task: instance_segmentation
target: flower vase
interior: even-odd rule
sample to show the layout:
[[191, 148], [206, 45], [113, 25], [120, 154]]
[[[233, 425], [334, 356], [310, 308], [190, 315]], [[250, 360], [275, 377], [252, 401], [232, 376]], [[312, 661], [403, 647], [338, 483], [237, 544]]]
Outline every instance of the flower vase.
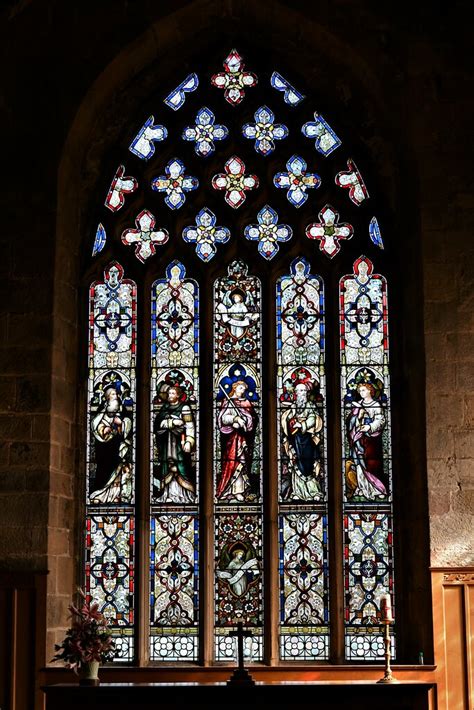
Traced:
[[91, 661], [89, 662], [85, 662], [80, 664], [78, 671], [79, 679], [79, 685], [84, 686], [96, 686], [100, 684], [100, 680], [98, 677], [99, 661]]

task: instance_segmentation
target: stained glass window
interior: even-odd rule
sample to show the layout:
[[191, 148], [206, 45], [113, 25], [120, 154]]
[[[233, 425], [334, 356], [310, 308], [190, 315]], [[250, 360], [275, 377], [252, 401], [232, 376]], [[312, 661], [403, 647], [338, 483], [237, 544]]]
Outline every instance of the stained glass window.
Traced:
[[134, 613], [135, 605], [134, 586], [135, 470], [136, 418], [135, 413], [136, 391], [136, 333], [137, 303], [136, 284], [132, 281], [124, 278], [123, 266], [113, 261], [105, 270], [103, 280], [92, 284], [89, 293], [89, 344], [87, 481], [86, 549], [86, 594], [98, 603], [100, 609], [108, 619], [118, 640], [119, 651], [118, 661], [129, 661], [134, 659]]
[[383, 657], [384, 649], [381, 629], [380, 595], [390, 593], [394, 606], [391, 455], [390, 434], [390, 391], [389, 372], [387, 284], [383, 276], [373, 273], [373, 263], [362, 255], [354, 264], [353, 273], [342, 278], [340, 284], [340, 314], [342, 419], [343, 445], [344, 525], [345, 646], [347, 660], [375, 660]]
[[[342, 126], [326, 107], [319, 107], [302, 79], [259, 66], [258, 55], [243, 57], [237, 49], [228, 49], [205, 71], [172, 76], [156, 104], [136, 119], [125, 141], [126, 154], [118, 155], [104, 181], [90, 246], [96, 281], [89, 287], [85, 557], [86, 590], [110, 620], [120, 651], [118, 662], [136, 662], [138, 645], [150, 663], [234, 663], [236, 626], [241, 621], [249, 634], [244, 641], [247, 661], [278, 662], [379, 661], [383, 655], [379, 597], [389, 592], [395, 608], [393, 487], [391, 449], [387, 282], [376, 270], [386, 271], [389, 225], [369, 183], [370, 169], [359, 154], [347, 151]], [[125, 277], [123, 267], [114, 258], [115, 253], [138, 284]], [[372, 258], [361, 256], [348, 267], [363, 248]], [[140, 596], [135, 595], [135, 579], [140, 580]], [[336, 618], [343, 598], [343, 619]]]
[[321, 278], [310, 273], [310, 264], [301, 256], [292, 262], [289, 274], [280, 278], [277, 285], [277, 376], [279, 501], [280, 653], [282, 660], [323, 660], [329, 657], [329, 613], [328, 590], [326, 418], [324, 292]]
[[173, 261], [166, 270], [166, 278], [157, 280], [152, 287], [151, 403], [151, 462], [150, 597], [150, 660], [195, 661], [198, 657], [199, 525], [198, 505], [199, 495], [198, 459], [199, 419], [199, 293], [196, 281], [185, 278], [185, 267], [178, 261]]
[[214, 287], [214, 484], [216, 527], [215, 533], [216, 639], [216, 661], [227, 660], [234, 656], [234, 639], [228, 634], [240, 621], [253, 634], [247, 641], [253, 660], [261, 660], [263, 647], [262, 542], [262, 456], [261, 433], [262, 429], [261, 390], [261, 291], [259, 279], [248, 274], [248, 267], [240, 258], [229, 265], [227, 275], [216, 280]]

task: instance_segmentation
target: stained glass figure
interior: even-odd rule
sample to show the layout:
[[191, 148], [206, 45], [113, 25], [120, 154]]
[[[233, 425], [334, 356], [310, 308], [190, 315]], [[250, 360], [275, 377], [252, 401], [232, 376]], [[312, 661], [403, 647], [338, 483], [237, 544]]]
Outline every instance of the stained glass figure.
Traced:
[[198, 286], [193, 280], [185, 279], [185, 267], [177, 260], [168, 265], [165, 279], [156, 281], [152, 289], [152, 472], [152, 501], [158, 503], [194, 504], [196, 500], [197, 434], [197, 415], [199, 346], [198, 315]]
[[244, 124], [242, 130], [244, 137], [255, 141], [255, 150], [259, 153], [265, 156], [274, 151], [275, 147], [274, 140], [281, 140], [287, 137], [289, 132], [287, 127], [283, 124], [274, 124], [275, 117], [272, 111], [266, 106], [262, 106], [254, 114], [255, 123]]
[[293, 233], [291, 227], [285, 224], [278, 224], [278, 213], [266, 204], [259, 212], [257, 216], [258, 224], [248, 225], [244, 231], [246, 238], [254, 241], [258, 241], [258, 250], [261, 255], [268, 260], [272, 259], [279, 251], [278, 242], [285, 242], [291, 239]]
[[[394, 594], [393, 571], [393, 540], [391, 516], [385, 512], [357, 512], [347, 511], [344, 517], [344, 561], [346, 648], [346, 659], [351, 660], [380, 661], [384, 656], [383, 633], [381, 627], [380, 597], [384, 594], [390, 593], [393, 607]], [[394, 638], [392, 635], [392, 653], [395, 652]]]
[[98, 505], [132, 503], [134, 498], [135, 428], [135, 368], [136, 346], [136, 285], [131, 281], [123, 278], [123, 268], [116, 262], [112, 262], [104, 271], [104, 282], [94, 282], [90, 288], [89, 382], [88, 387], [88, 448], [87, 465], [88, 503]]
[[199, 87], [199, 80], [197, 74], [192, 73], [187, 76], [185, 80], [178, 85], [164, 100], [164, 103], [172, 109], [176, 111], [182, 107], [186, 98], [186, 93], [194, 92]]
[[324, 401], [325, 387], [324, 364], [324, 294], [322, 280], [310, 273], [310, 265], [302, 256], [292, 262], [289, 275], [281, 278], [277, 283], [277, 352], [278, 368], [277, 377], [279, 437], [280, 441], [280, 501], [299, 501], [324, 500], [326, 488], [325, 473], [325, 430]]
[[136, 229], [126, 229], [122, 234], [121, 239], [124, 244], [128, 246], [135, 244], [135, 256], [143, 263], [148, 258], [156, 253], [156, 246], [160, 246], [166, 243], [169, 239], [169, 235], [166, 229], [162, 228], [154, 229], [156, 222], [154, 215], [145, 209], [139, 213], [135, 219]]
[[198, 501], [199, 493], [198, 459], [199, 331], [199, 298], [197, 282], [186, 278], [185, 266], [175, 259], [166, 269], [166, 278], [155, 281], [152, 287], [151, 353], [151, 530], [150, 567], [150, 654], [152, 660], [195, 661], [198, 656], [198, 580], [199, 558]]
[[256, 502], [260, 494], [259, 459], [259, 437], [258, 433], [260, 428], [259, 393], [260, 388], [256, 378], [255, 368], [238, 363], [221, 371], [222, 376], [219, 380], [216, 396], [216, 445], [219, 455], [219, 466], [216, 481], [216, 499], [221, 502]]
[[345, 601], [346, 655], [347, 659], [358, 659], [365, 651], [369, 659], [382, 658], [384, 653], [382, 633], [378, 625], [380, 620], [379, 598], [383, 592], [393, 592], [393, 547], [391, 527], [392, 508], [391, 495], [390, 395], [387, 288], [385, 277], [373, 273], [373, 263], [363, 255], [355, 261], [353, 273], [342, 278], [340, 284], [340, 318], [342, 429], [344, 433], [343, 456], [345, 555], [346, 564], [345, 581], [347, 592]]
[[261, 347], [261, 287], [258, 279], [248, 274], [248, 267], [242, 260], [235, 260], [229, 265], [227, 276], [218, 278], [214, 287], [214, 491], [217, 526], [215, 539], [216, 571], [216, 660], [228, 659], [233, 642], [228, 633], [240, 620], [252, 633], [252, 639], [248, 641], [248, 651], [252, 653], [254, 660], [261, 660], [263, 609], [261, 578], [262, 538]]
[[216, 226], [216, 216], [212, 211], [205, 207], [196, 215], [196, 225], [184, 228], [182, 237], [186, 243], [196, 243], [196, 254], [204, 261], [208, 261], [216, 254], [216, 245], [220, 243], [225, 243], [229, 241], [230, 237], [230, 232], [229, 228]]
[[245, 164], [238, 156], [233, 156], [224, 164], [225, 173], [220, 173], [214, 176], [212, 180], [212, 185], [215, 190], [225, 190], [225, 199], [228, 205], [233, 208], [237, 208], [241, 206], [245, 200], [247, 191], [255, 189], [259, 186], [259, 181], [257, 175], [245, 174]]
[[375, 216], [371, 218], [369, 226], [369, 235], [372, 242], [381, 249], [384, 249], [384, 246], [380, 228], [377, 220]]
[[373, 263], [365, 257], [360, 257], [354, 264], [354, 274], [341, 279], [341, 327], [342, 389], [346, 437], [344, 460], [345, 464], [345, 501], [388, 501], [390, 487], [389, 385], [388, 366], [388, 321], [386, 281], [382, 276], [373, 273]]
[[198, 612], [199, 608], [198, 519], [196, 515], [177, 513], [152, 515], [150, 526], [151, 547], [150, 552], [150, 619], [151, 625], [150, 634], [151, 660], [181, 662], [198, 660]]
[[334, 131], [321, 115], [316, 112], [314, 112], [314, 119], [316, 120], [305, 123], [302, 127], [302, 133], [307, 137], [315, 140], [315, 147], [318, 152], [325, 156], [329, 155], [341, 145], [341, 141]]
[[[261, 546], [262, 528], [260, 515], [246, 513], [228, 514], [217, 515], [216, 542], [216, 583], [215, 587], [216, 599], [216, 626], [218, 631], [234, 629], [238, 622], [242, 622], [245, 628], [254, 634], [256, 651], [259, 655], [253, 660], [261, 660], [261, 642], [263, 631], [262, 577], [263, 573]], [[216, 660], [227, 660], [228, 656], [227, 647], [231, 638], [218, 633], [216, 637]]]
[[186, 198], [185, 192], [196, 190], [199, 185], [199, 180], [195, 177], [185, 175], [186, 168], [180, 159], [174, 158], [165, 166], [165, 174], [153, 179], [151, 185], [153, 190], [166, 193], [165, 202], [170, 209], [179, 209], [184, 203]]
[[99, 222], [96, 232], [92, 253], [92, 257], [96, 256], [96, 255], [102, 251], [105, 246], [106, 242], [106, 234], [104, 226]]
[[343, 223], [339, 224], [339, 213], [327, 203], [319, 213], [320, 222], [309, 224], [306, 228], [306, 236], [311, 239], [320, 240], [319, 248], [327, 257], [332, 258], [339, 252], [341, 247], [340, 240], [349, 240], [353, 235], [353, 228], [351, 224], [347, 223]]
[[355, 205], [359, 206], [364, 200], [369, 198], [369, 194], [361, 175], [355, 163], [352, 159], [348, 159], [347, 164], [348, 170], [339, 172], [335, 178], [335, 182], [338, 186], [349, 190], [349, 198]]
[[229, 132], [227, 127], [221, 124], [215, 124], [215, 114], [208, 108], [204, 107], [199, 110], [196, 117], [195, 125], [186, 127], [183, 132], [182, 139], [189, 141], [194, 141], [195, 145], [194, 149], [197, 155], [202, 157], [206, 157], [212, 153], [215, 149], [214, 141], [219, 141], [224, 139], [228, 136]]
[[298, 91], [285, 79], [277, 72], [273, 72], [271, 76], [271, 86], [276, 90], [284, 93], [284, 102], [290, 106], [296, 106], [304, 100], [304, 95]]
[[307, 172], [307, 164], [305, 160], [297, 155], [293, 155], [286, 164], [287, 172], [279, 172], [274, 177], [274, 185], [278, 188], [287, 190], [287, 198], [290, 203], [297, 208], [304, 204], [308, 197], [306, 190], [319, 187], [322, 182], [318, 174]]
[[257, 82], [257, 76], [253, 73], [244, 71], [245, 66], [242, 57], [234, 48], [227, 57], [223, 64], [225, 71], [211, 76], [211, 83], [216, 87], [224, 90], [224, 96], [227, 102], [234, 106], [240, 104], [245, 95], [245, 89], [256, 86]]
[[241, 259], [232, 262], [228, 268], [228, 276], [218, 279], [215, 284], [214, 297], [215, 337], [214, 345], [216, 362], [231, 363], [238, 361], [254, 363], [259, 359], [261, 343], [260, 327], [261, 305], [260, 287], [258, 279], [248, 275], [248, 267]]
[[134, 177], [124, 176], [125, 170], [125, 165], [120, 165], [117, 170], [110, 186], [105, 203], [106, 207], [113, 212], [120, 210], [126, 201], [124, 195], [132, 193], [138, 188], [138, 182]]
[[280, 621], [281, 625], [280, 648], [280, 656], [282, 660], [325, 660], [329, 657], [329, 613], [327, 539], [327, 516], [306, 512], [281, 514], [279, 526], [280, 562]]
[[351, 373], [345, 398], [347, 444], [345, 463], [345, 483], [346, 499], [350, 501], [369, 500], [374, 501], [387, 500], [389, 489], [388, 460], [384, 465], [388, 448], [387, 433], [387, 417], [386, 413], [387, 397], [384, 391], [383, 382], [375, 369], [364, 366]]
[[155, 142], [161, 142], [167, 138], [168, 132], [165, 126], [158, 124], [154, 125], [154, 117], [152, 114], [144, 124], [134, 139], [129, 147], [129, 150], [138, 157], [144, 160], [149, 160], [155, 153]]
[[131, 662], [134, 657], [134, 569], [135, 565], [134, 538], [134, 520], [133, 516], [110, 511], [110, 513], [92, 514], [86, 518], [86, 579], [85, 590], [88, 599], [98, 604], [99, 611], [108, 619], [119, 653], [114, 660], [118, 662]]

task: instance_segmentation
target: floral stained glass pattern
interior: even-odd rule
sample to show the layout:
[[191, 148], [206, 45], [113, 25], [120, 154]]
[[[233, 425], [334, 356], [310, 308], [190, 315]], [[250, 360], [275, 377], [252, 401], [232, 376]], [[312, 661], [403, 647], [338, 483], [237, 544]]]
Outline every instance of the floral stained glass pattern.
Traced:
[[198, 520], [197, 516], [179, 513], [155, 515], [151, 517], [150, 578], [151, 582], [150, 597], [151, 647], [150, 651], [151, 659], [165, 661], [196, 661], [198, 657], [198, 613], [199, 607], [198, 588]]
[[216, 568], [216, 660], [225, 660], [234, 641], [228, 634], [240, 620], [251, 630], [253, 639], [251, 646], [257, 654], [254, 660], [261, 659], [263, 632], [263, 603], [261, 587], [262, 529], [262, 483], [261, 476], [262, 456], [261, 431], [261, 296], [259, 279], [248, 274], [248, 266], [240, 259], [229, 264], [227, 276], [216, 279], [214, 290], [214, 483], [215, 511], [217, 523], [215, 550]]
[[262, 155], [267, 155], [274, 151], [275, 147], [274, 140], [282, 140], [288, 136], [288, 129], [284, 124], [274, 124], [275, 117], [272, 111], [266, 106], [262, 106], [254, 114], [255, 123], [249, 123], [244, 125], [242, 129], [244, 137], [255, 141], [255, 150]]
[[221, 124], [215, 124], [215, 114], [209, 109], [205, 107], [199, 110], [194, 126], [189, 126], [184, 129], [182, 136], [183, 140], [195, 142], [195, 150], [196, 154], [202, 157], [206, 157], [215, 151], [215, 146], [214, 141], [220, 141], [226, 138], [229, 133], [227, 127]]
[[110, 624], [119, 654], [116, 660], [120, 662], [131, 662], [134, 656], [134, 519], [131, 515], [114, 514], [93, 514], [87, 517], [86, 524], [86, 582], [85, 589], [87, 597], [95, 602]]
[[246, 89], [252, 87], [256, 86], [258, 80], [255, 74], [243, 70], [245, 66], [242, 57], [234, 48], [223, 63], [225, 71], [211, 76], [211, 83], [216, 87], [224, 90], [224, 96], [227, 102], [234, 106], [238, 105], [244, 98]]
[[246, 238], [253, 241], [258, 241], [258, 251], [265, 259], [270, 260], [278, 253], [279, 249], [278, 242], [285, 242], [291, 239], [293, 233], [291, 227], [285, 224], [278, 224], [278, 213], [266, 204], [260, 211], [257, 216], [258, 224], [254, 225], [248, 225], [244, 231]]
[[199, 298], [197, 285], [193, 280], [185, 278], [186, 272], [182, 263], [174, 261], [166, 268], [166, 278], [156, 281], [152, 287], [151, 406], [151, 517], [152, 521], [150, 559], [151, 606], [150, 653], [153, 660], [193, 661], [197, 658], [198, 639], [196, 601], [197, 597], [199, 540], [198, 535], [199, 461], [198, 440], [199, 348]]
[[[389, 370], [387, 285], [384, 277], [373, 273], [373, 263], [363, 255], [355, 261], [353, 274], [343, 277], [340, 283], [340, 318], [342, 429], [344, 433], [343, 464], [344, 500], [344, 527], [346, 538], [346, 586], [350, 591], [346, 597], [345, 617], [346, 621], [346, 658], [353, 659], [360, 657], [360, 647], [366, 648], [368, 654], [377, 652], [381, 658], [384, 652], [379, 624], [379, 597], [382, 592], [393, 594], [393, 551], [391, 529], [392, 506], [391, 495], [390, 392]], [[361, 583], [351, 585], [356, 576]], [[385, 571], [381, 577], [380, 564]]]
[[[344, 518], [344, 529], [345, 533], [344, 548], [345, 614], [346, 638], [346, 658], [350, 660], [380, 661], [385, 652], [383, 638], [381, 631], [381, 595], [389, 593], [394, 600], [393, 569], [393, 540], [391, 526], [391, 517], [388, 513], [370, 512], [347, 512]], [[395, 640], [392, 635], [391, 643], [393, 655], [395, 650]]]
[[128, 246], [135, 245], [135, 256], [143, 263], [148, 258], [156, 253], [156, 246], [160, 246], [164, 244], [168, 241], [169, 237], [167, 230], [160, 228], [155, 229], [156, 220], [153, 214], [145, 209], [138, 214], [135, 220], [136, 228], [124, 230], [121, 238], [123, 243]]
[[212, 211], [205, 207], [197, 214], [195, 226], [186, 227], [183, 231], [183, 238], [185, 242], [196, 244], [196, 252], [200, 259], [204, 261], [209, 261], [216, 253], [216, 244], [229, 242], [230, 236], [230, 230], [225, 227], [216, 226], [216, 216]]
[[277, 280], [277, 398], [280, 535], [280, 651], [282, 659], [304, 660], [328, 657], [329, 639], [329, 616], [327, 586], [327, 472], [326, 455], [324, 290], [321, 278], [311, 274], [309, 263], [301, 256], [291, 263], [290, 273]]
[[238, 156], [233, 156], [224, 164], [225, 173], [220, 173], [214, 176], [212, 180], [212, 185], [215, 190], [225, 191], [225, 200], [229, 206], [235, 209], [241, 206], [244, 202], [246, 198], [246, 192], [255, 189], [259, 186], [258, 176], [245, 173], [245, 164]]
[[293, 155], [286, 164], [287, 172], [280, 172], [275, 175], [274, 180], [274, 185], [278, 188], [287, 190], [287, 199], [293, 206], [298, 207], [302, 206], [308, 198], [307, 190], [320, 187], [321, 180], [318, 174], [307, 172], [307, 164], [305, 160], [297, 155]]
[[173, 210], [178, 209], [183, 205], [186, 199], [185, 193], [191, 191], [196, 190], [199, 185], [199, 180], [195, 177], [185, 175], [185, 167], [181, 160], [174, 158], [165, 166], [165, 174], [153, 179], [151, 186], [153, 190], [165, 193], [165, 202], [168, 207]]
[[341, 247], [340, 240], [347, 240], [351, 238], [353, 234], [353, 227], [348, 223], [343, 223], [339, 224], [339, 213], [328, 204], [319, 212], [320, 222], [308, 225], [306, 229], [306, 236], [311, 239], [319, 240], [320, 244], [320, 249], [327, 257], [332, 258], [339, 252]]
[[329, 636], [328, 632], [329, 612], [328, 588], [327, 535], [327, 517], [307, 512], [285, 514], [280, 517], [280, 620], [281, 624], [280, 653], [281, 660], [306, 660], [327, 659], [329, 654]]

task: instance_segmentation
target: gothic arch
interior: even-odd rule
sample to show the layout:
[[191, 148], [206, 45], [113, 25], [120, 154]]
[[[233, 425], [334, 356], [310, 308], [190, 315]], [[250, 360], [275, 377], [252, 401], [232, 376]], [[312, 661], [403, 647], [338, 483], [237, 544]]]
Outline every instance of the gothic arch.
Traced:
[[[402, 313], [408, 313], [416, 301], [420, 278], [416, 199], [416, 177], [411, 145], [400, 146], [391, 129], [390, 110], [398, 102], [386, 92], [364, 55], [321, 24], [277, 1], [261, 4], [248, 1], [239, 3], [195, 2], [156, 20], [143, 35], [130, 41], [97, 78], [80, 105], [62, 151], [58, 173], [58, 182], [52, 370], [51, 441], [59, 439], [63, 420], [76, 423], [75, 462], [57, 461], [51, 455], [50, 490], [53, 497], [63, 484], [80, 491], [82, 476], [78, 443], [84, 430], [84, 413], [77, 407], [81, 382], [78, 387], [79, 318], [78, 287], [84, 271], [84, 251], [88, 250], [92, 235], [91, 205], [99, 199], [95, 193], [106, 164], [110, 168], [114, 149], [126, 125], [136, 125], [141, 103], [156, 87], [168, 85], [167, 77], [206, 51], [210, 35], [219, 35], [221, 47], [239, 44], [239, 35], [262, 49], [270, 47], [271, 56], [284, 58], [289, 71], [303, 76], [315, 94], [320, 93], [349, 125], [358, 125], [363, 145], [382, 180], [381, 190], [388, 196], [386, 210], [392, 221], [391, 238], [397, 244], [394, 253], [397, 268], [404, 267], [404, 289], [398, 292], [396, 302]], [[400, 361], [393, 390], [410, 389], [410, 396], [394, 396], [394, 408], [403, 413], [402, 418], [423, 429], [424, 411], [421, 306], [420, 301], [402, 327], [398, 321], [393, 337], [400, 341]], [[429, 599], [428, 580], [417, 568], [421, 560], [427, 561], [426, 498], [424, 437], [409, 437], [409, 426], [400, 430], [400, 442], [412, 470], [421, 473], [412, 495], [397, 502], [409, 507], [401, 518], [402, 538], [408, 541], [397, 550], [399, 560], [408, 549], [413, 516], [417, 519], [422, 541], [419, 555], [402, 557], [408, 569], [406, 576]], [[79, 538], [71, 524], [69, 550], [77, 549]], [[48, 558], [53, 560], [57, 554], [49, 541]], [[424, 648], [431, 647], [428, 621]], [[407, 612], [406, 627], [413, 626], [412, 612]], [[71, 567], [70, 588], [74, 586], [74, 571]], [[56, 594], [50, 589], [50, 609]], [[412, 651], [415, 636], [406, 646]], [[407, 262], [405, 255], [409, 247], [410, 257]], [[410, 165], [411, 173], [403, 172]]]

